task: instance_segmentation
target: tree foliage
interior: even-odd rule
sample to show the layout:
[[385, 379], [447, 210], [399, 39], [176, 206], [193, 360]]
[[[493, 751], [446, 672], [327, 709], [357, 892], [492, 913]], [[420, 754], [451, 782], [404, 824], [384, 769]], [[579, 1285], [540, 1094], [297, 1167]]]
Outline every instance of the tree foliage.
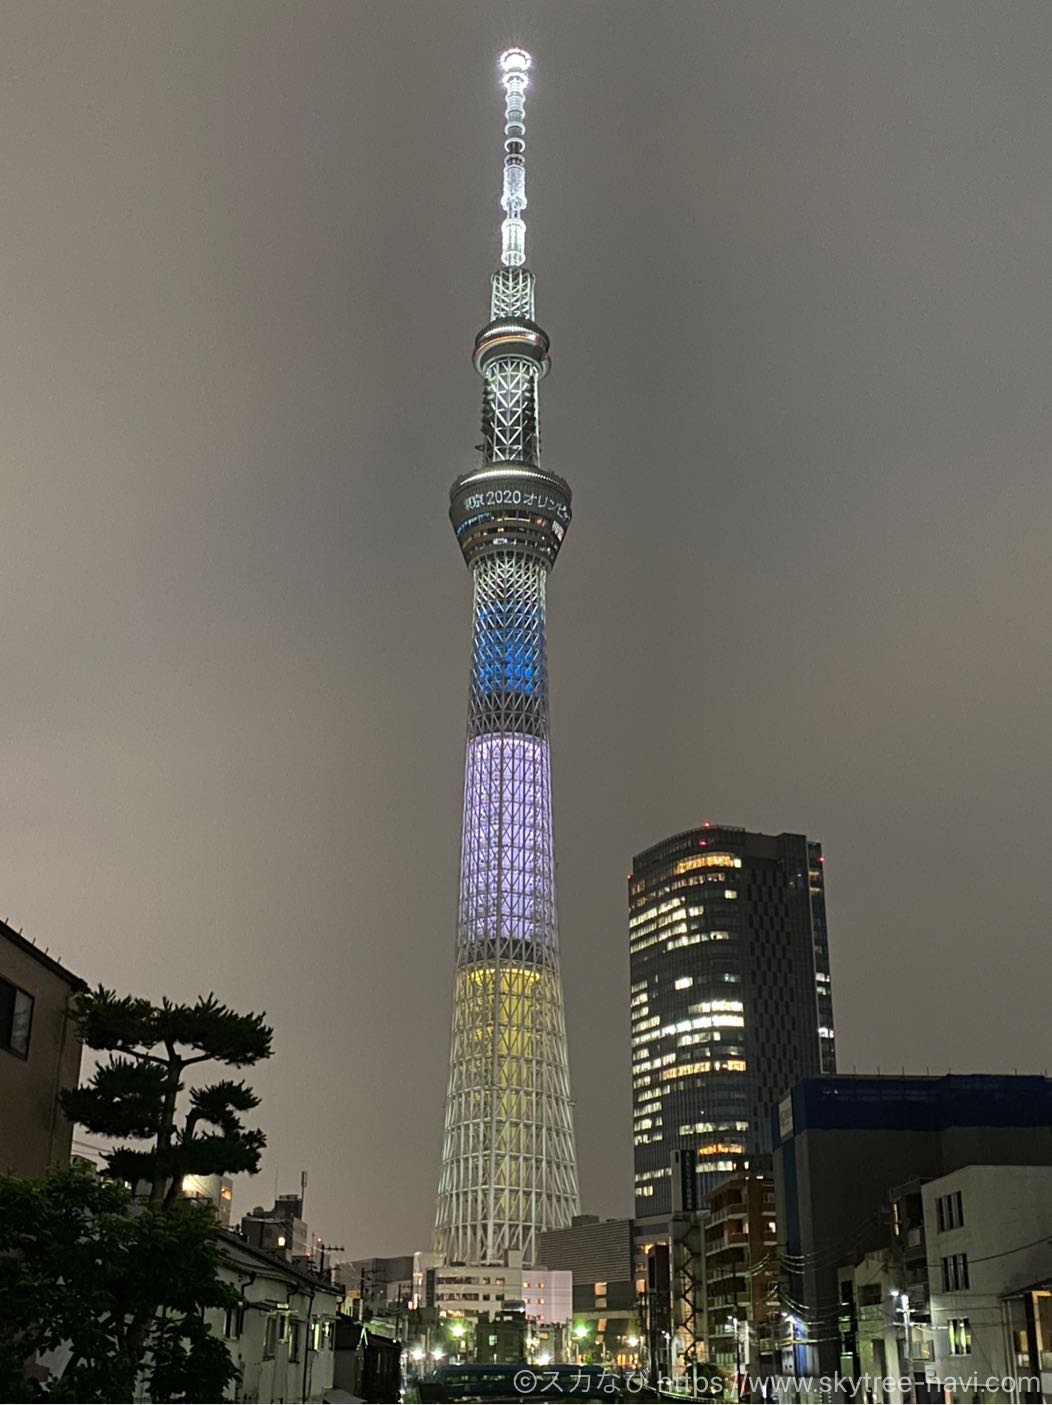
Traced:
[[146, 1183], [148, 1203], [154, 1208], [171, 1208], [178, 1197], [184, 1176], [256, 1172], [266, 1139], [260, 1130], [244, 1127], [240, 1115], [258, 1107], [258, 1098], [243, 1081], [223, 1080], [193, 1088], [179, 1126], [179, 1095], [184, 1091], [183, 1074], [192, 1065], [213, 1060], [240, 1069], [270, 1056], [272, 1031], [260, 1014], [238, 1014], [209, 994], [192, 1005], [178, 1005], [165, 998], [159, 1006], [133, 996], [120, 997], [101, 986], [76, 998], [73, 1017], [87, 1047], [108, 1053], [86, 1085], [60, 1095], [66, 1116], [94, 1133], [146, 1145], [121, 1145], [105, 1155], [109, 1174], [134, 1186]]
[[[223, 1342], [212, 1335], [202, 1315], [207, 1308], [234, 1307], [240, 1294], [219, 1280], [215, 1222], [208, 1208], [182, 1207], [177, 1213], [134, 1205], [126, 1188], [76, 1167], [54, 1171], [43, 1182], [0, 1178], [0, 1400], [132, 1401], [139, 1377], [149, 1399], [156, 1401], [220, 1400], [236, 1373]], [[69, 1350], [68, 1362], [57, 1377], [43, 1384], [26, 1380], [22, 1365], [31, 1354]]]

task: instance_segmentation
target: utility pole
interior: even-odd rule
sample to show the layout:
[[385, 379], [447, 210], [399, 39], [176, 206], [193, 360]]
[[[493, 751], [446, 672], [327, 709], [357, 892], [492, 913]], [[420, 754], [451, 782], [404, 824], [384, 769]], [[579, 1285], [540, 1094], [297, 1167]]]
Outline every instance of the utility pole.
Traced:
[[319, 1251], [319, 1276], [324, 1278], [326, 1270], [326, 1254], [334, 1252], [341, 1252], [345, 1251], [345, 1246], [329, 1244], [320, 1239], [316, 1240]]
[[900, 1307], [903, 1315], [905, 1330], [906, 1356], [906, 1371], [909, 1381], [909, 1398], [912, 1405], [916, 1405], [916, 1383], [913, 1372], [912, 1353], [912, 1321], [910, 1299], [908, 1293], [900, 1293]]

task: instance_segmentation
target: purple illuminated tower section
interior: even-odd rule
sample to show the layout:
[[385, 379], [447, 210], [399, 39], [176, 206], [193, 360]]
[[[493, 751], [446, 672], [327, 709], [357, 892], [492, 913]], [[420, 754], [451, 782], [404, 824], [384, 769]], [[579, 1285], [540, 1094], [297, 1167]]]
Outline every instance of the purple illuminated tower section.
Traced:
[[492, 277], [490, 320], [475, 339], [474, 364], [483, 379], [483, 462], [452, 485], [450, 517], [473, 580], [474, 607], [452, 1036], [442, 1164], [436, 1213], [435, 1248], [453, 1262], [499, 1263], [508, 1251], [521, 1251], [527, 1264], [534, 1263], [539, 1231], [567, 1226], [578, 1209], [578, 1188], [558, 944], [552, 836], [545, 602], [545, 587], [570, 519], [570, 489], [564, 480], [540, 467], [538, 386], [549, 367], [549, 338], [534, 320], [534, 279], [525, 265], [525, 97], [531, 58], [514, 48], [499, 60], [506, 104], [501, 266]]

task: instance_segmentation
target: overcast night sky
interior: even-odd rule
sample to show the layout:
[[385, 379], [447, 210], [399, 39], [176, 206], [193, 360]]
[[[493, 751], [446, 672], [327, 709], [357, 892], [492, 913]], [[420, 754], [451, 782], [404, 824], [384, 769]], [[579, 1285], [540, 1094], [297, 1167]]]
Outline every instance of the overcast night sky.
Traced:
[[1043, 3], [624, 3], [594, 0], [43, 4], [9, 1], [0, 10], [3, 727], [0, 914], [86, 979], [159, 999], [215, 991], [235, 1008], [265, 1010], [276, 1028], [275, 1057], [253, 1074], [270, 1143], [259, 1178], [237, 1185], [239, 1213], [308, 1175], [311, 1230], [359, 1255], [429, 1246], [449, 1042], [471, 587], [446, 516], [450, 481], [475, 461], [481, 386], [469, 360], [498, 253], [502, 108], [495, 57], [512, 42], [531, 49], [529, 253], [554, 360], [542, 401], [545, 463], [572, 483], [576, 516], [549, 588], [555, 817], [563, 958], [584, 1209], [628, 1213], [631, 1169], [625, 876], [634, 852], [701, 819], [815, 836], [825, 844], [834, 995], [841, 1069], [1042, 1071], [1049, 1058], [1050, 657], [1052, 110], [1052, 7]]

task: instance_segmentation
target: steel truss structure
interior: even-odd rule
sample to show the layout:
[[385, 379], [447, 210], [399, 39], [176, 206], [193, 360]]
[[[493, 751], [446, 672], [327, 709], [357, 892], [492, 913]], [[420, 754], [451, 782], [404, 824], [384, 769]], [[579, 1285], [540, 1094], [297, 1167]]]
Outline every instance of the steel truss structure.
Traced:
[[525, 260], [525, 89], [530, 57], [513, 49], [500, 59], [506, 100], [502, 265], [491, 281], [491, 320], [476, 339], [475, 364], [483, 378], [483, 465], [458, 479], [451, 492], [451, 518], [473, 578], [473, 627], [450, 1069], [434, 1245], [451, 1262], [500, 1263], [511, 1250], [533, 1264], [540, 1231], [568, 1225], [579, 1206], [575, 1149], [558, 944], [551, 806], [545, 599], [546, 580], [570, 519], [570, 493], [565, 481], [539, 468], [538, 382], [547, 370], [548, 339], [534, 321], [534, 285]]

